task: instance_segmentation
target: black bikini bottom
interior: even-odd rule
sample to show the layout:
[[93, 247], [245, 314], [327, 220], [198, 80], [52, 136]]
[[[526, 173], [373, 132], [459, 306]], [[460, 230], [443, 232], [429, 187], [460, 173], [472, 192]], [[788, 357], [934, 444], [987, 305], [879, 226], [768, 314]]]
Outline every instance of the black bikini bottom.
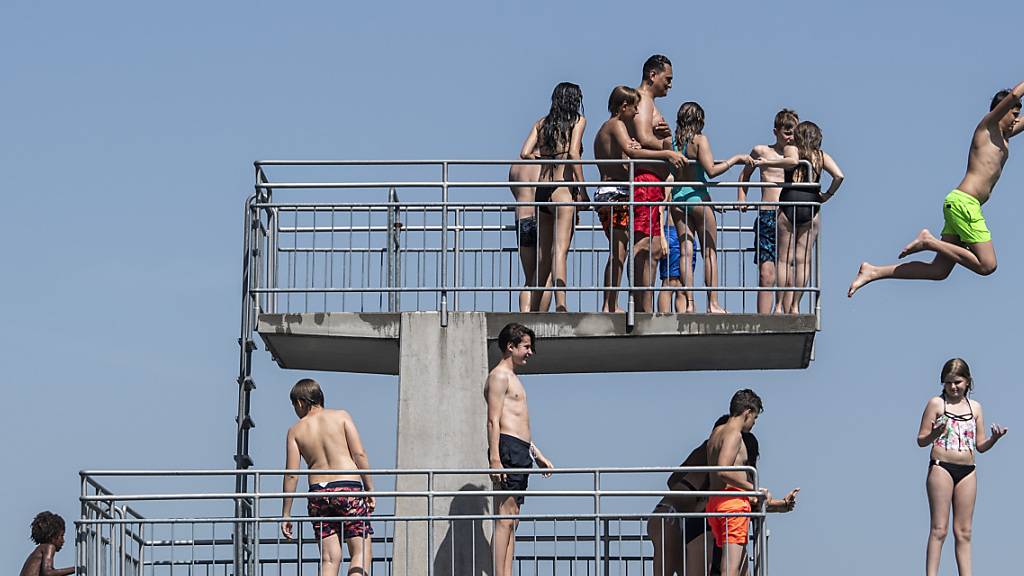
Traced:
[[938, 466], [948, 472], [952, 479], [955, 486], [968, 475], [975, 471], [976, 465], [968, 465], [956, 464], [935, 460], [929, 460], [929, 469], [933, 466]]

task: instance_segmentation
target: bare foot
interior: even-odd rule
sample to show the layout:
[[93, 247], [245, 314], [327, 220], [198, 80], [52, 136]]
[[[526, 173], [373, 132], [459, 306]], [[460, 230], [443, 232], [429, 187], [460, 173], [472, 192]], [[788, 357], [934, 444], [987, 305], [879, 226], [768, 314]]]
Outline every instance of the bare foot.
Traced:
[[727, 314], [728, 311], [717, 304], [709, 304], [708, 309], [708, 314]]
[[860, 288], [874, 280], [877, 279], [877, 268], [867, 262], [863, 262], [860, 267], [858, 273], [848, 290], [848, 297], [852, 297]]
[[923, 250], [926, 250], [929, 243], [935, 241], [934, 237], [928, 229], [923, 229], [913, 241], [903, 248], [899, 255], [899, 258], [903, 258], [907, 256]]
[[556, 307], [556, 312], [566, 312], [568, 311], [566, 306], [564, 305], [559, 305], [557, 306]]

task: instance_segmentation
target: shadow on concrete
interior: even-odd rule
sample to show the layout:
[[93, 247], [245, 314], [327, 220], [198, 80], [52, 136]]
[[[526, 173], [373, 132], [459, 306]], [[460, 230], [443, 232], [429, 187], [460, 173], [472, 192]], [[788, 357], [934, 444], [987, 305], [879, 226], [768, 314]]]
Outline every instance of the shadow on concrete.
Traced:
[[[492, 550], [489, 539], [484, 529], [484, 520], [477, 520], [452, 521], [444, 538], [438, 548], [434, 561], [433, 572], [434, 576], [489, 576], [493, 573]], [[487, 498], [479, 495], [467, 494], [454, 497], [449, 509], [449, 516], [469, 515], [483, 515], [489, 513]], [[484, 490], [482, 485], [467, 483], [459, 489], [463, 492], [468, 492]]]

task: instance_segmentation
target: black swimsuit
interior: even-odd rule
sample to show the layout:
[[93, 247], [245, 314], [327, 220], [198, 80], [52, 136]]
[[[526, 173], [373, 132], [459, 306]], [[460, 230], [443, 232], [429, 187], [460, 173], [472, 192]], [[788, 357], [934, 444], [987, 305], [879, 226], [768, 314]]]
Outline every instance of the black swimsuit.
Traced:
[[[806, 225], [810, 223], [819, 210], [819, 206], [791, 206], [783, 208], [783, 212], [792, 225], [797, 227]], [[809, 188], [795, 188], [783, 186], [780, 198], [780, 202], [815, 202], [820, 203], [821, 199], [819, 192]], [[796, 169], [785, 170], [785, 182], [792, 183]], [[820, 172], [815, 177], [815, 182], [820, 181]]]

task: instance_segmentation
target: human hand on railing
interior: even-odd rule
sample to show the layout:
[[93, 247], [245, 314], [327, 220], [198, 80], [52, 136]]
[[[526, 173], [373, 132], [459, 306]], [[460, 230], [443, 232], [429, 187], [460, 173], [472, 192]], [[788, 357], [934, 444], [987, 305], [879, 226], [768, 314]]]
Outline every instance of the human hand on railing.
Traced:
[[291, 521], [285, 520], [281, 525], [281, 530], [284, 537], [289, 540], [293, 539], [293, 526]]

